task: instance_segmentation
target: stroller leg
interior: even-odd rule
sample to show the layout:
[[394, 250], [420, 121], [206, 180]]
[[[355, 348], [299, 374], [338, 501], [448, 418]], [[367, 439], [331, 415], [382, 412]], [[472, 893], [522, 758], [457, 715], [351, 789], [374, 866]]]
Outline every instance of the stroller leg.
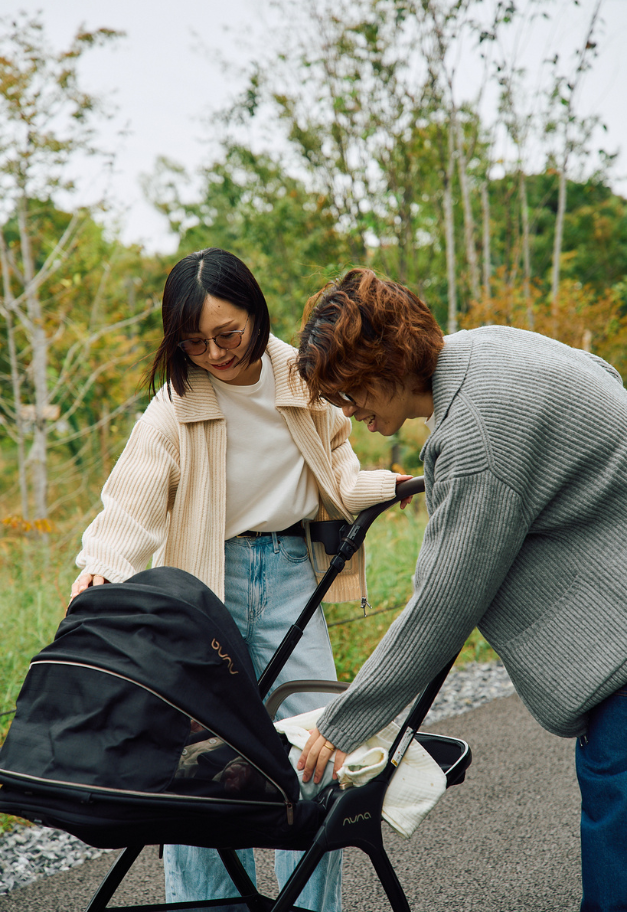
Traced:
[[231, 849], [217, 849], [219, 856], [234, 884], [242, 897], [247, 897], [247, 904], [252, 912], [264, 912], [267, 908], [235, 850]]
[[389, 900], [393, 912], [411, 912], [407, 899], [393, 867], [382, 845], [380, 848], [373, 848], [366, 850]]
[[143, 845], [126, 847], [116, 859], [93, 896], [85, 912], [104, 912], [109, 901], [144, 847]]

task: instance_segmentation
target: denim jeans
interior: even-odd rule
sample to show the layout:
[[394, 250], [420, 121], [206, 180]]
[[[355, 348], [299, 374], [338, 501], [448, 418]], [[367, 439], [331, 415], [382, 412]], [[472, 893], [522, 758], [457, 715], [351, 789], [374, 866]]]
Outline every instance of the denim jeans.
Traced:
[[576, 749], [576, 767], [582, 798], [581, 837], [583, 898], [581, 908], [582, 912], [626, 912], [627, 908], [627, 685], [591, 710], [588, 734], [579, 740]]
[[[274, 535], [257, 538], [233, 538], [225, 543], [226, 570], [225, 583], [225, 602], [247, 644], [256, 674], [260, 675], [287, 631], [304, 607], [316, 584], [304, 540], [296, 536], [283, 537]], [[170, 902], [220, 898], [239, 895], [215, 850], [188, 846], [165, 846], [166, 899]], [[306, 628], [303, 636], [274, 685], [297, 679], [337, 679], [327, 628], [322, 609], [318, 610]], [[341, 850], [325, 855], [295, 904], [314, 912], [341, 912]], [[326, 704], [331, 698], [330, 694], [294, 694], [282, 704], [277, 717], [282, 718], [304, 712]], [[275, 853], [275, 871], [280, 888], [284, 886], [302, 853], [282, 850]], [[255, 883], [255, 866], [252, 848], [237, 852], [251, 878]]]

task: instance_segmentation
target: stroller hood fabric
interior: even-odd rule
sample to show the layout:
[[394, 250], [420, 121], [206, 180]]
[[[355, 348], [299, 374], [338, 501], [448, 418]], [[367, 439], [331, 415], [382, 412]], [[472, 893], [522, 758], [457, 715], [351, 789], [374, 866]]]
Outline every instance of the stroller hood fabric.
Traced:
[[[274, 803], [298, 800], [298, 781], [260, 698], [252, 665], [237, 626], [220, 600], [194, 576], [174, 568], [156, 568], [138, 574], [126, 582], [90, 588], [75, 599], [54, 640], [34, 658], [17, 704], [17, 712], [0, 756], [0, 773], [13, 773], [49, 783], [140, 793], [203, 794], [193, 776], [199, 759], [217, 757], [205, 778], [211, 795], [222, 775], [222, 795], [236, 797], [242, 758], [257, 778], [257, 797]], [[190, 739], [190, 726], [207, 750]], [[224, 764], [231, 779], [225, 783]]]

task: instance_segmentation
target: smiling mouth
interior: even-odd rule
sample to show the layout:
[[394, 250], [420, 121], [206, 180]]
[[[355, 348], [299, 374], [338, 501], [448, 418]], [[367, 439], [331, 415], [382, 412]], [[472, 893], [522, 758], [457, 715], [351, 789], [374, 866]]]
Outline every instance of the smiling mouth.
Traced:
[[211, 367], [216, 370], [223, 371], [228, 369], [233, 366], [235, 360], [235, 356], [232, 356], [229, 361], [219, 364], [212, 364]]
[[376, 417], [373, 413], [359, 420], [367, 425], [368, 431], [372, 431], [374, 428]]

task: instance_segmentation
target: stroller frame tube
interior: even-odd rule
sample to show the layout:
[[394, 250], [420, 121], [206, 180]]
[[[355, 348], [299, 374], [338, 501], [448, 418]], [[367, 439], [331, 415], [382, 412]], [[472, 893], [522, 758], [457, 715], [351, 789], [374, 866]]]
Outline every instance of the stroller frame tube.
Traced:
[[304, 629], [313, 616], [322, 601], [324, 596], [347, 562], [361, 546], [368, 530], [376, 518], [383, 512], [406, 497], [425, 491], [424, 477], [418, 477], [399, 484], [394, 498], [375, 505], [361, 512], [352, 525], [346, 524], [338, 552], [333, 558], [328, 569], [297, 620], [290, 628], [258, 681], [260, 696], [264, 699], [286, 663], [293, 650], [303, 635]]

